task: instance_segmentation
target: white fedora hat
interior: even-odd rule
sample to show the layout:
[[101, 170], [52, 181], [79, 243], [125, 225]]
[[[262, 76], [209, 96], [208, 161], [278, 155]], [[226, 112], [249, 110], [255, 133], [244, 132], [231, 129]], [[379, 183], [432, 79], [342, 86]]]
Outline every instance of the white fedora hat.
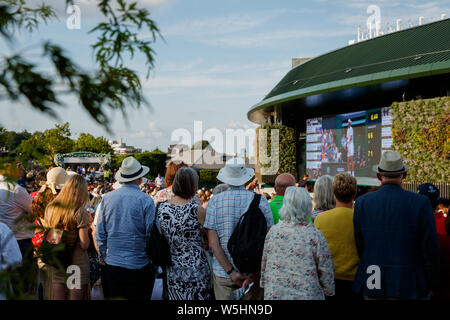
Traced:
[[116, 180], [120, 183], [130, 182], [144, 176], [149, 172], [149, 168], [146, 166], [142, 166], [134, 157], [130, 156], [130, 157], [125, 158], [122, 162], [121, 166], [115, 176]]
[[403, 164], [402, 157], [398, 152], [390, 150], [386, 150], [382, 155], [379, 164], [374, 166], [373, 169], [375, 172], [380, 174], [384, 176], [393, 176], [401, 174], [405, 172], [409, 169], [409, 166]]
[[251, 168], [245, 168], [245, 161], [241, 158], [232, 158], [226, 162], [225, 167], [220, 170], [218, 176], [217, 174], [217, 179], [223, 182], [232, 186], [240, 186], [249, 181], [254, 175], [254, 170]]

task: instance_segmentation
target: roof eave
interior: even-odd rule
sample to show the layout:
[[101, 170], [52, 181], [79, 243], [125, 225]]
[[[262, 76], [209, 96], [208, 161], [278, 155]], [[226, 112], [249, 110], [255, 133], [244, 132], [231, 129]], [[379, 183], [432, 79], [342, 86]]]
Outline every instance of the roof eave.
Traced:
[[450, 73], [450, 60], [446, 61], [432, 63], [408, 67], [380, 72], [329, 82], [318, 85], [295, 90], [265, 99], [251, 107], [247, 114], [247, 118], [251, 121], [259, 124], [263, 123], [261, 118], [256, 116], [256, 112], [277, 104], [313, 95], [329, 92], [364, 86], [376, 84], [391, 81], [416, 78], [446, 73]]

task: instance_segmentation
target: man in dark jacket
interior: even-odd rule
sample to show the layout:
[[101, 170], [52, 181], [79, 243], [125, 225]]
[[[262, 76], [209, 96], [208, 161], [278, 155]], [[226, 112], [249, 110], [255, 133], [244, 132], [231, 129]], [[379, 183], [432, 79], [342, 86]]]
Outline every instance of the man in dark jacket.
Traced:
[[382, 155], [379, 165], [374, 168], [383, 187], [378, 190], [360, 197], [356, 201], [354, 211], [354, 225], [355, 239], [360, 261], [354, 282], [353, 290], [358, 293], [362, 293], [367, 299], [425, 299], [430, 297], [437, 280], [439, 269], [439, 245], [433, 213], [429, 199], [424, 196], [403, 190], [401, 186], [402, 180], [406, 177], [408, 166], [404, 165], [400, 153], [393, 151], [386, 151]]

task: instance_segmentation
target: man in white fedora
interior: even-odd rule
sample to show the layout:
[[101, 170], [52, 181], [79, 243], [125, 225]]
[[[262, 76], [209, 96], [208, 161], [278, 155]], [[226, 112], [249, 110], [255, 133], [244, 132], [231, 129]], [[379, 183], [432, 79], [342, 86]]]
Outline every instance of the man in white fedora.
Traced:
[[145, 175], [149, 172], [149, 168], [140, 164], [135, 158], [130, 156], [124, 159], [115, 177], [122, 187], [105, 194], [99, 207], [95, 231], [95, 241], [101, 258], [106, 263], [102, 276], [102, 282], [105, 298], [122, 298], [136, 300], [150, 300], [154, 281], [153, 269], [146, 251], [146, 239], [151, 229], [155, 216], [155, 207], [152, 198], [139, 190]]
[[409, 167], [403, 163], [401, 155], [394, 151], [385, 151], [381, 157], [379, 165], [373, 168], [382, 185], [379, 190], [364, 195], [356, 199], [354, 210], [354, 228], [356, 245], [360, 261], [354, 281], [353, 290], [361, 294], [367, 299], [425, 299], [429, 298], [438, 279], [439, 263], [439, 245], [434, 217], [429, 199], [425, 196], [404, 190], [401, 186]]
[[[240, 218], [248, 209], [255, 195], [253, 192], [246, 190], [244, 184], [250, 180], [254, 175], [254, 170], [250, 168], [246, 168], [244, 160], [239, 158], [234, 158], [227, 161], [225, 167], [221, 169], [217, 177], [221, 181], [229, 185], [229, 189], [211, 198], [207, 206], [207, 211], [204, 228], [207, 229], [209, 245], [213, 252], [214, 256], [212, 262], [213, 275], [212, 274], [215, 297], [218, 300], [230, 300], [230, 295], [233, 290], [240, 288], [247, 277], [239, 272], [235, 266], [227, 248], [227, 245], [232, 233]], [[267, 221], [267, 227], [270, 228], [273, 224], [273, 219], [269, 203], [265, 197], [261, 197], [259, 207], [263, 213]], [[263, 291], [256, 281], [248, 294], [243, 299], [263, 300]]]

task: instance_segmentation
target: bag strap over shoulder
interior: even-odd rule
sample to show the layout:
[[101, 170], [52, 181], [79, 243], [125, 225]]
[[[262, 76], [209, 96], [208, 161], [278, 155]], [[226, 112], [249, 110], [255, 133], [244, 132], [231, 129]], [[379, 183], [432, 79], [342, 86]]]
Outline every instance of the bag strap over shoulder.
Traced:
[[251, 209], [255, 209], [259, 207], [261, 196], [260, 194], [256, 194], [256, 192], [251, 203], [249, 207], [249, 211]]
[[153, 224], [154, 225], [156, 225], [158, 211], [161, 204], [167, 202], [167, 199], [166, 201], [158, 202], [156, 206], [154, 219]]

